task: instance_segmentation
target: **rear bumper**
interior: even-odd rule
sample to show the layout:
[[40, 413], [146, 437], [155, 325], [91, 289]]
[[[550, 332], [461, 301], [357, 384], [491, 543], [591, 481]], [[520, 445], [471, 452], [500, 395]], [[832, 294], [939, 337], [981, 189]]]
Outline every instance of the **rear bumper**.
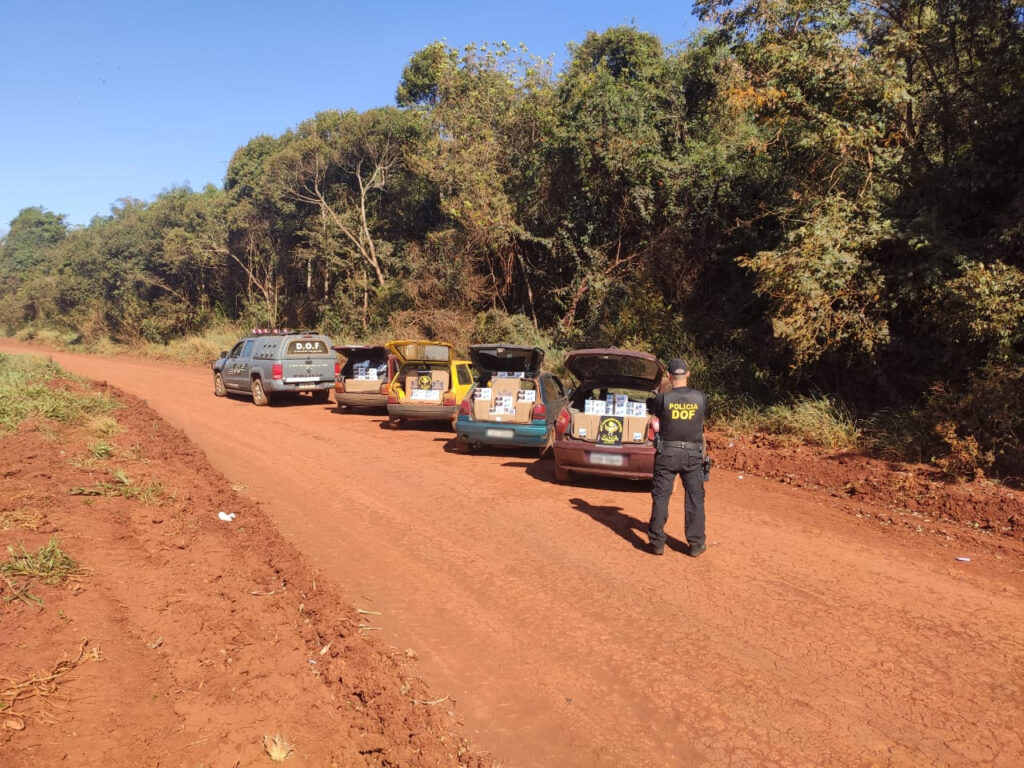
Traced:
[[399, 403], [400, 404], [387, 403], [387, 411], [390, 418], [402, 418], [412, 420], [426, 420], [453, 421], [458, 413], [459, 405], [446, 406], [440, 405]]
[[270, 379], [261, 379], [265, 392], [273, 394], [309, 392], [323, 390], [329, 390], [333, 391], [334, 385], [334, 380], [324, 380], [317, 382], [288, 383], [282, 380]]
[[334, 396], [336, 403], [340, 406], [372, 408], [385, 408], [387, 405], [387, 395], [383, 395], [374, 393], [340, 393], [335, 391]]
[[549, 437], [549, 429], [546, 422], [535, 424], [516, 424], [504, 422], [489, 422], [472, 420], [461, 414], [456, 423], [456, 432], [458, 437], [472, 443], [477, 443], [494, 446], [527, 447], [541, 447], [547, 444]]
[[655, 452], [653, 446], [647, 444], [625, 445], [618, 447], [606, 447], [579, 440], [557, 440], [553, 443], [554, 459], [557, 467], [576, 473], [590, 475], [616, 477], [639, 480], [651, 479], [653, 475]]

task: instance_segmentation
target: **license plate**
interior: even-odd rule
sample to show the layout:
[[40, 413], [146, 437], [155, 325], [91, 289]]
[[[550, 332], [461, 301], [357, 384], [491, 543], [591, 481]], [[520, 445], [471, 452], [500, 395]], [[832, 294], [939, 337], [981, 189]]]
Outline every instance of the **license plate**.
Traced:
[[514, 437], [514, 430], [508, 429], [500, 429], [488, 428], [485, 432], [486, 436], [492, 438], [497, 438], [510, 439]]
[[591, 464], [622, 467], [625, 462], [625, 458], [622, 454], [602, 453], [595, 453], [588, 454], [588, 459]]

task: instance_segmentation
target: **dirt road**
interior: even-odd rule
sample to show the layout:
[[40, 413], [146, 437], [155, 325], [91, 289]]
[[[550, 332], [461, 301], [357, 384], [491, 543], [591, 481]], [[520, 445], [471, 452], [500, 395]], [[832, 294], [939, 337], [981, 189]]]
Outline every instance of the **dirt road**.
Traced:
[[[640, 549], [650, 504], [647, 485], [618, 483], [554, 484], [551, 464], [526, 453], [456, 456], [449, 433], [440, 427], [386, 431], [379, 415], [345, 414], [311, 404], [256, 409], [249, 401], [213, 398], [209, 370], [141, 361], [54, 354], [63, 367], [138, 395], [205, 450], [213, 464], [263, 507], [323, 576], [346, 585], [362, 607], [376, 611], [384, 640], [419, 653], [421, 671], [433, 689], [454, 699], [476, 745], [521, 766], [842, 765], [1020, 765], [1024, 759], [1024, 577], [1019, 553], [975, 543], [973, 551], [956, 551], [929, 538], [900, 536], [834, 508], [841, 503], [821, 494], [719, 471], [708, 488], [710, 551], [697, 561], [683, 555], [681, 497], [673, 500], [667, 556], [655, 559]], [[0, 340], [0, 352], [25, 353], [27, 348]]]

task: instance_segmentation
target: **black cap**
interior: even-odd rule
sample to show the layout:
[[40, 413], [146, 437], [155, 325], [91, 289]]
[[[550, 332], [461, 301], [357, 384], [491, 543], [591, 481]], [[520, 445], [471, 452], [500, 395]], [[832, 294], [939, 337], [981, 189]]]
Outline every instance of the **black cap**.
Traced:
[[668, 363], [667, 368], [669, 375], [679, 376], [687, 374], [689, 371], [687, 364], [681, 358], [673, 358]]

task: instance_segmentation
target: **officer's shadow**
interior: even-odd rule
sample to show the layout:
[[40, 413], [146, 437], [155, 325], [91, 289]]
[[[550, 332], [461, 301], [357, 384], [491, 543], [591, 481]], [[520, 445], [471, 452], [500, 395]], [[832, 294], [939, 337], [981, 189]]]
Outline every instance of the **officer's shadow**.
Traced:
[[[601, 506], [593, 505], [580, 498], [574, 498], [569, 500], [575, 509], [586, 514], [597, 522], [605, 526], [631, 544], [636, 549], [648, 552], [647, 531], [647, 523], [639, 520], [622, 512], [622, 508], [617, 506]], [[688, 551], [686, 543], [670, 536], [666, 540], [667, 548], [683, 553]]]

